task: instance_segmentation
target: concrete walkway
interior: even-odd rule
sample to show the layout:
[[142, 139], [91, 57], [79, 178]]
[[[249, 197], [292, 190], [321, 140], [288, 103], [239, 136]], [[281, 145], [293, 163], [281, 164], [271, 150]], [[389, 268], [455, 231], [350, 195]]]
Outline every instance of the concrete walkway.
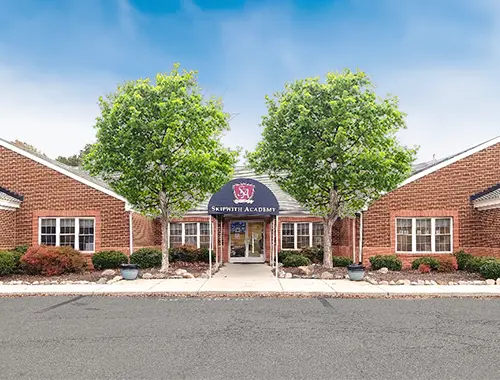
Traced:
[[376, 297], [407, 296], [487, 296], [500, 297], [500, 285], [372, 285], [366, 282], [355, 282], [347, 280], [291, 279], [278, 279], [272, 275], [270, 267], [264, 264], [227, 264], [211, 279], [140, 279], [133, 281], [122, 280], [112, 284], [25, 285], [0, 285], [0, 296], [31, 295], [104, 295], [108, 294], [145, 295], [177, 295], [181, 294], [197, 296], [214, 294], [263, 295], [308, 295], [337, 297], [370, 296]]

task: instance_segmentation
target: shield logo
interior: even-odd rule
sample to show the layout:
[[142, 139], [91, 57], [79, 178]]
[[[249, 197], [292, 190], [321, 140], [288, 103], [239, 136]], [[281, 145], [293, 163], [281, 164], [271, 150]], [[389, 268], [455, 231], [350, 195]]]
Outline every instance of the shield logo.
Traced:
[[255, 185], [246, 183], [238, 183], [240, 184], [235, 184], [231, 187], [233, 187], [233, 192], [235, 199], [234, 198], [234, 203], [238, 204], [243, 203], [251, 204], [254, 202], [253, 198], [255, 191]]

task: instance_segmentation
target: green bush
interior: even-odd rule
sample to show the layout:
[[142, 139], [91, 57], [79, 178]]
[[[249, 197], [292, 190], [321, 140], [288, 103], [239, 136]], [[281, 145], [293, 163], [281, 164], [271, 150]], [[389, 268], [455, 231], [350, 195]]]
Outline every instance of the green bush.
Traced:
[[351, 264], [353, 263], [351, 259], [347, 257], [341, 256], [333, 256], [332, 258], [334, 267], [346, 267]]
[[[181, 245], [183, 246], [174, 247], [170, 249], [170, 260], [173, 262], [177, 261], [188, 262], [195, 262], [199, 260], [199, 250], [195, 246], [187, 245]], [[207, 261], [208, 263], [208, 258]]]
[[287, 256], [286, 256], [283, 262], [283, 266], [286, 267], [292, 267], [307, 266], [311, 264], [310, 260], [304, 256], [297, 254], [292, 254]]
[[494, 261], [489, 261], [484, 263], [480, 268], [480, 275], [486, 279], [496, 279], [500, 278], [500, 260], [496, 260]]
[[396, 271], [400, 271], [402, 268], [402, 261], [395, 255], [377, 255], [370, 257], [369, 261], [371, 265], [371, 269], [376, 270], [385, 267], [391, 270]]
[[19, 267], [19, 262], [20, 256], [15, 256], [17, 255], [12, 252], [4, 251], [0, 251], [0, 275], [8, 275], [13, 274], [17, 272]]
[[278, 261], [282, 263], [283, 263], [286, 258], [291, 255], [299, 255], [300, 253], [299, 251], [283, 250], [282, 250], [278, 252]]
[[12, 251], [12, 252], [19, 253], [22, 255], [24, 255], [27, 251], [29, 247], [28, 245], [22, 245], [20, 246], [16, 246]]
[[298, 253], [301, 255], [307, 258], [313, 263], [323, 264], [323, 260], [324, 252], [323, 248], [317, 247], [311, 247], [309, 248], [304, 248]]
[[477, 257], [472, 257], [472, 258], [467, 264], [465, 269], [470, 272], [474, 272], [479, 273], [482, 266], [487, 263], [496, 261], [497, 259], [493, 257], [490, 257], [481, 256]]
[[470, 262], [473, 257], [471, 254], [467, 253], [462, 250], [463, 251], [456, 252], [454, 255], [456, 259], [459, 271], [460, 270], [466, 270], [467, 268], [468, 263]]
[[436, 258], [430, 257], [422, 257], [415, 259], [412, 263], [412, 268], [413, 270], [417, 270], [420, 266], [422, 264], [429, 265], [432, 271], [433, 270], [438, 270], [439, 268], [439, 262]]
[[150, 268], [161, 267], [162, 261], [162, 252], [159, 250], [151, 248], [141, 248], [133, 253], [130, 257], [130, 263], [134, 264], [138, 264], [140, 268]]
[[[198, 249], [198, 261], [209, 263], [209, 249], [207, 248], [202, 248]], [[216, 261], [215, 251], [213, 249], [212, 252], [212, 263]]]
[[92, 263], [95, 269], [98, 270], [111, 269], [115, 269], [121, 264], [128, 263], [128, 259], [126, 255], [119, 251], [103, 251], [95, 253], [92, 257]]

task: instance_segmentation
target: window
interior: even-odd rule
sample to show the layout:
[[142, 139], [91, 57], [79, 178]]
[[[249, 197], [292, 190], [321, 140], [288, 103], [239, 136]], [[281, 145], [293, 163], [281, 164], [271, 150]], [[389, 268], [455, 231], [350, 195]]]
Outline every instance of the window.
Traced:
[[39, 225], [39, 244], [43, 245], [60, 246], [68, 246], [86, 252], [93, 252], [95, 249], [95, 222], [93, 218], [68, 218], [40, 218]]
[[183, 245], [192, 245], [198, 248], [209, 248], [210, 239], [209, 222], [190, 222], [188, 223], [170, 223], [170, 246], [173, 247]]
[[441, 252], [450, 253], [452, 250], [452, 218], [396, 218], [396, 252], [430, 253]]
[[281, 249], [298, 250], [309, 247], [319, 247], [323, 246], [323, 236], [324, 234], [323, 223], [306, 223], [301, 222], [297, 223], [282, 223]]

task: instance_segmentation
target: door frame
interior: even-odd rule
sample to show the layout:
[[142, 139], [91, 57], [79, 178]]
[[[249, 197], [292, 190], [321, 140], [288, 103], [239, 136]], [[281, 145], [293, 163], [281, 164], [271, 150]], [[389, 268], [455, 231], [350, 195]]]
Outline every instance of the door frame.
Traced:
[[[228, 262], [233, 263], [264, 263], [266, 255], [266, 223], [265, 219], [230, 219], [228, 225], [229, 238], [228, 241]], [[263, 235], [263, 245], [262, 250], [261, 257], [248, 257], [248, 247], [246, 244], [245, 251], [245, 257], [241, 257], [231, 258], [231, 245], [232, 241], [231, 234], [231, 222], [246, 222], [245, 236], [245, 240], [249, 239], [248, 238], [248, 224], [254, 222], [258, 223], [262, 223], [263, 227], [262, 233]]]

